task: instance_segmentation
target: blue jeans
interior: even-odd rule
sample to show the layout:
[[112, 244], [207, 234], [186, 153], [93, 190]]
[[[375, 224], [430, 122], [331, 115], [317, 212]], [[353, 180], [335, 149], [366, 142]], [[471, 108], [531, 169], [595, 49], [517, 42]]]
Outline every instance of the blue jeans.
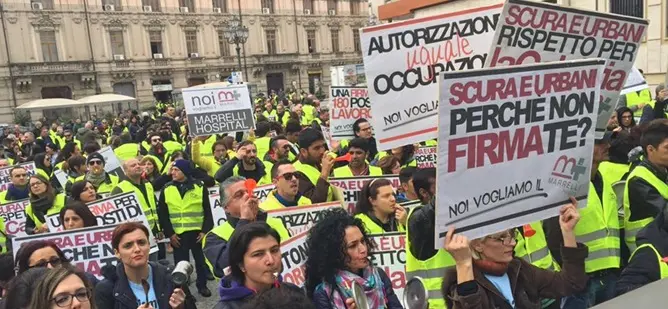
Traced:
[[615, 288], [618, 277], [615, 273], [611, 273], [597, 278], [590, 278], [584, 291], [578, 294], [566, 297], [562, 303], [562, 309], [584, 309], [592, 307], [598, 304], [602, 303], [615, 297]]

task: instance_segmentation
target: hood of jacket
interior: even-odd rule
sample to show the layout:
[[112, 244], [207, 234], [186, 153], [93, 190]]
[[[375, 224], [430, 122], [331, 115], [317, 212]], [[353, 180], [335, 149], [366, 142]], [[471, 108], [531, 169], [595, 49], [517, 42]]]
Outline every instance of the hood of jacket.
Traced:
[[244, 286], [240, 283], [233, 279], [232, 276], [225, 276], [220, 282], [218, 290], [220, 298], [220, 301], [224, 302], [227, 301], [239, 301], [251, 296], [255, 293], [252, 290]]
[[668, 255], [668, 222], [666, 222], [666, 217], [668, 214], [666, 210], [658, 214], [654, 221], [653, 221], [639, 231], [636, 240], [637, 245], [648, 244], [652, 244], [659, 252], [663, 256]]

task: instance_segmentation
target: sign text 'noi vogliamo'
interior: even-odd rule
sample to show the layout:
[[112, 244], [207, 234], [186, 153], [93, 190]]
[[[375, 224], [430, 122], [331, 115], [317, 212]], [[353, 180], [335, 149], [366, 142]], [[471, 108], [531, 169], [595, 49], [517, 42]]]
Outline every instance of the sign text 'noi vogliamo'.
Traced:
[[254, 128], [255, 124], [253, 114], [252, 106], [248, 89], [246, 85], [231, 85], [229, 86], [210, 88], [186, 88], [182, 91], [188, 122], [188, 126], [190, 133], [196, 136], [200, 136], [241, 131], [247, 131]]
[[588, 59], [477, 70], [443, 74], [440, 78], [439, 136], [438, 155], [437, 185], [437, 193], [443, 206], [436, 209], [436, 247], [440, 247], [449, 226], [455, 226], [459, 232], [473, 239], [514, 227], [558, 215], [559, 208], [569, 202], [569, 197], [573, 195], [584, 207], [588, 192], [598, 106], [600, 99], [600, 84], [605, 66], [604, 59]]

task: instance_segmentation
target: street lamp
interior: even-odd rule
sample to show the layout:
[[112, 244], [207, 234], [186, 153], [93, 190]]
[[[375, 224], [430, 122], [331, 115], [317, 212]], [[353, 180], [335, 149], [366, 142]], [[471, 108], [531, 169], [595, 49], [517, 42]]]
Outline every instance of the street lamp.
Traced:
[[233, 16], [229, 23], [227, 28], [223, 32], [224, 37], [228, 43], [236, 45], [236, 50], [238, 61], [239, 67], [239, 71], [243, 70], [242, 69], [240, 49], [241, 50], [240, 44], [245, 44], [249, 36], [249, 29], [245, 26], [241, 25], [241, 21], [237, 16]]

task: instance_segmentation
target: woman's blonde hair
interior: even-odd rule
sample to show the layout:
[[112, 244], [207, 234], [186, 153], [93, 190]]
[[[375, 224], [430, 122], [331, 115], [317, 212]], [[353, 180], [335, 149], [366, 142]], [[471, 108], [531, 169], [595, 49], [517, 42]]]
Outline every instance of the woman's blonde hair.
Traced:
[[29, 305], [28, 309], [38, 309], [51, 308], [53, 300], [53, 293], [61, 282], [71, 275], [75, 275], [80, 278], [89, 294], [88, 300], [90, 304], [91, 309], [96, 309], [92, 288], [89, 281], [88, 281], [83, 272], [69, 265], [63, 265], [63, 266], [52, 269], [47, 272], [36, 287]]

